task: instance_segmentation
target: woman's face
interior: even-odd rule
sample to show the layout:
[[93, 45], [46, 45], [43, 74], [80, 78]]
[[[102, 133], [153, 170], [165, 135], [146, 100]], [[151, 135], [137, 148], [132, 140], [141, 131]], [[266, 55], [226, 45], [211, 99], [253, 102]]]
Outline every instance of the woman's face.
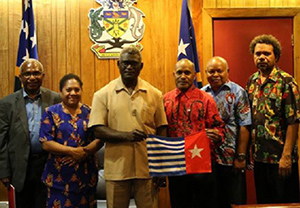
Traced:
[[80, 103], [82, 93], [82, 89], [80, 85], [76, 79], [70, 79], [66, 81], [62, 90], [61, 93], [62, 100], [65, 105], [71, 108], [77, 108], [79, 101]]

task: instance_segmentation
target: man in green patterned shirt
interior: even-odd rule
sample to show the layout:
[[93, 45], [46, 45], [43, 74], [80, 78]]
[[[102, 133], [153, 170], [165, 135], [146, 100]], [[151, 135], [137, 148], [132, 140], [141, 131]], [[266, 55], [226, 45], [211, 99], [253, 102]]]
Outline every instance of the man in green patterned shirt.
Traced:
[[278, 40], [271, 35], [261, 35], [254, 38], [250, 45], [250, 51], [253, 55], [254, 61], [258, 71], [249, 77], [246, 89], [249, 96], [252, 113], [252, 126], [251, 135], [253, 147], [254, 169], [255, 184], [258, 203], [282, 203], [299, 202], [299, 192], [298, 159], [296, 143], [298, 134], [298, 129], [300, 116], [299, 95], [298, 85], [292, 76], [283, 71], [277, 66], [281, 53], [281, 46]]

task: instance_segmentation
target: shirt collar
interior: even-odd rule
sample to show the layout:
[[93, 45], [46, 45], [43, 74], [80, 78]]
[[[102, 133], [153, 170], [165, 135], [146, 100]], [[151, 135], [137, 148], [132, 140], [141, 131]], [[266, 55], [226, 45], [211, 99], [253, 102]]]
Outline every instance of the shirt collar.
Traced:
[[191, 86], [186, 92], [182, 92], [180, 89], [176, 88], [175, 93], [176, 93], [175, 97], [181, 96], [185, 96], [189, 99], [191, 97], [192, 93], [196, 87], [195, 86], [194, 84], [192, 85]]
[[[30, 98], [28, 94], [26, 92], [24, 88], [23, 89], [23, 98], [26, 99], [33, 99], [31, 98]], [[33, 100], [37, 99], [41, 97], [41, 89], [38, 94]]]
[[[272, 82], [276, 82], [278, 80], [278, 76], [279, 72], [280, 69], [276, 67], [274, 67], [268, 77], [268, 79], [274, 81]], [[260, 75], [260, 71], [259, 71], [255, 73], [253, 77], [254, 81], [255, 80], [259, 79]]]
[[[232, 87], [232, 83], [230, 80], [228, 81], [222, 85], [218, 91], [214, 93], [216, 93], [216, 94], [221, 91], [227, 88], [231, 89]], [[205, 90], [207, 92], [214, 92], [210, 84], [208, 84]]]
[[[122, 80], [121, 76], [119, 76], [116, 81], [116, 85], [115, 88], [116, 92], [121, 92], [119, 91], [125, 90], [127, 93], [128, 91]], [[146, 92], [147, 90], [146, 86], [142, 79], [138, 77], [137, 85], [136, 86], [134, 90], [135, 92], [139, 91], [143, 91]]]

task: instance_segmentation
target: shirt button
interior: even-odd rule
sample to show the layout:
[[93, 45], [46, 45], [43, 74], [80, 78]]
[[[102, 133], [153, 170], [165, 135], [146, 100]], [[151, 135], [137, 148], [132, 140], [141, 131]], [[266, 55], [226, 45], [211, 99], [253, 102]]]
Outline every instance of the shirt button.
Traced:
[[134, 116], [135, 118], [136, 114], [136, 110], [134, 109], [132, 112], [132, 116]]

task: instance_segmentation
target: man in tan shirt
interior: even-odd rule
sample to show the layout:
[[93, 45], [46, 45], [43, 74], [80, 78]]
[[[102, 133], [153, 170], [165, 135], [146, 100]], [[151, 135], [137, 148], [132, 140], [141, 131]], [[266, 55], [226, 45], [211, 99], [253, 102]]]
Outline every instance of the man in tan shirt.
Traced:
[[96, 136], [106, 143], [104, 163], [104, 173], [106, 181], [107, 203], [108, 207], [115, 208], [128, 207], [131, 193], [133, 193], [137, 207], [157, 207], [157, 192], [152, 179], [149, 174], [148, 166], [146, 142], [145, 140], [148, 134], [166, 135], [166, 128], [167, 122], [164, 109], [162, 93], [147, 82], [138, 77], [143, 67], [142, 57], [139, 51], [134, 46], [121, 50], [118, 66], [121, 76], [111, 82], [95, 93], [93, 98], [91, 115], [89, 125], [93, 130]]

